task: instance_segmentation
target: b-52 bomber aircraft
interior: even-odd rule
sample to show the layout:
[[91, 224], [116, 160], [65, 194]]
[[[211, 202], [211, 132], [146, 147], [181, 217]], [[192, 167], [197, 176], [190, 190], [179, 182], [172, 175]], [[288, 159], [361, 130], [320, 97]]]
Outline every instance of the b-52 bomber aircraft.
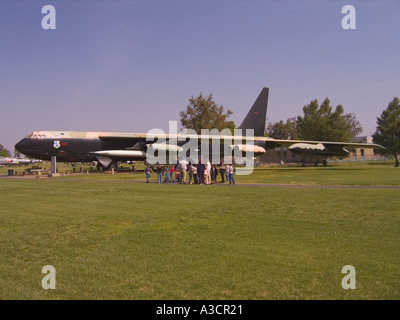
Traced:
[[[162, 144], [156, 139], [150, 139], [155, 136], [148, 133], [125, 133], [66, 131], [35, 131], [29, 134], [15, 145], [15, 149], [24, 154], [33, 158], [50, 161], [54, 157], [60, 162], [91, 162], [96, 161], [105, 169], [116, 168], [118, 161], [145, 161], [149, 148], [173, 152], [177, 150], [187, 141], [188, 136], [184, 134], [165, 134], [165, 140]], [[264, 87], [240, 126], [243, 133], [247, 129], [254, 129], [254, 136], [239, 136], [239, 143], [232, 145], [230, 151], [230, 157], [234, 149], [244, 152], [251, 149], [255, 157], [264, 154], [268, 149], [282, 146], [287, 147], [294, 153], [312, 157], [328, 157], [332, 156], [345, 157], [350, 153], [346, 148], [370, 148], [383, 149], [381, 145], [366, 143], [356, 143], [321, 141], [283, 140], [264, 137], [269, 88]], [[218, 139], [222, 142], [227, 135], [214, 136], [211, 139]], [[198, 135], [198, 140], [211, 138], [210, 136]], [[251, 140], [251, 147], [242, 143]], [[168, 142], [172, 140], [177, 141], [175, 145]], [[221, 157], [228, 156], [222, 153]], [[236, 136], [234, 141], [238, 141]], [[228, 149], [223, 149], [225, 153]]]

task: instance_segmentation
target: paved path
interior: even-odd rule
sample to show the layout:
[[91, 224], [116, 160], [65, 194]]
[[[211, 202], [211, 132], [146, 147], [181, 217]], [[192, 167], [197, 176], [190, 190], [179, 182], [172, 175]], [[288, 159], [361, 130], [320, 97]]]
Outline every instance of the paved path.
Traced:
[[[381, 186], [369, 185], [315, 185], [293, 184], [280, 184], [244, 183], [238, 183], [233, 186], [232, 184], [230, 187], [240, 186], [251, 187], [266, 187], [273, 188], [277, 187], [282, 188], [314, 188], [337, 189], [400, 189], [400, 186], [386, 185]], [[131, 183], [147, 183], [144, 181], [131, 180], [103, 179], [105, 180], [97, 179], [69, 179], [62, 176], [53, 178], [45, 176], [41, 176], [39, 179], [41, 180], [46, 179], [53, 179], [66, 181], [93, 182], [108, 182]], [[4, 175], [0, 175], [0, 180], [28, 180], [37, 179], [35, 175], [13, 176]], [[229, 186], [229, 183], [218, 183], [213, 186]], [[157, 182], [149, 182], [152, 184], [157, 184]], [[82, 175], [80, 172], [74, 175]], [[171, 185], [179, 185], [176, 182]]]

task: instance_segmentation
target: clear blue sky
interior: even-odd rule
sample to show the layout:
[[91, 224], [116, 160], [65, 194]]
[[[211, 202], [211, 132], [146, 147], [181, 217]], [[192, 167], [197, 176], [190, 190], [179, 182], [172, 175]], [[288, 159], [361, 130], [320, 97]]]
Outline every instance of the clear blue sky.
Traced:
[[[179, 120], [179, 112], [185, 109], [191, 96], [212, 93], [215, 101], [234, 111], [231, 117], [238, 126], [264, 85], [270, 88], [268, 122], [274, 122], [302, 114], [302, 107], [314, 99], [322, 100], [329, 97], [333, 106], [343, 104], [346, 113], [354, 112], [364, 128], [363, 136], [373, 134], [377, 118], [395, 96], [400, 96], [400, 0], [352, 1], [321, 0], [299, 1], [247, 1], [201, 0], [125, 1], [1, 0], [0, 6], [0, 142], [12, 152], [15, 143], [32, 130], [70, 130], [95, 131], [146, 132], [154, 127], [168, 131], [168, 120]], [[356, 30], [343, 30], [341, 8], [349, 3], [356, 8]], [[52, 4], [56, 10], [56, 30], [44, 30], [41, 26], [43, 5]]]

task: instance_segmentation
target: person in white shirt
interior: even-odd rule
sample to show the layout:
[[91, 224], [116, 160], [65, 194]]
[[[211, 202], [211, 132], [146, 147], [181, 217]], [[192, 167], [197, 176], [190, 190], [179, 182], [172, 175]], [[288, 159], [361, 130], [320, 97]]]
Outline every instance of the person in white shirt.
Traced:
[[184, 159], [179, 162], [180, 172], [179, 183], [182, 184], [186, 184], [186, 176], [187, 166], [188, 162]]
[[210, 184], [211, 184], [211, 164], [209, 160], [208, 159], [206, 164], [207, 174], [208, 172], [207, 177], [207, 182], [205, 183]]
[[233, 164], [232, 164], [230, 165], [229, 166], [229, 184], [235, 184], [234, 176], [233, 171], [234, 173]]

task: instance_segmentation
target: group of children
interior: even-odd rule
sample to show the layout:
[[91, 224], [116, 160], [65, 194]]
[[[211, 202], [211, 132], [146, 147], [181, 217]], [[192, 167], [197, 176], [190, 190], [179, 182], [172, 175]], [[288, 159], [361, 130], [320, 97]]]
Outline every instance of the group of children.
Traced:
[[231, 184], [235, 184], [232, 165], [221, 163], [218, 170], [215, 164], [210, 164], [210, 161], [203, 165], [200, 161], [199, 164], [193, 164], [182, 161], [174, 165], [158, 165], [155, 169], [148, 165], [145, 170], [146, 176], [146, 182], [149, 183], [151, 173], [156, 172], [158, 177], [158, 183], [165, 183], [178, 182], [182, 184], [186, 184], [186, 174], [190, 175], [189, 176], [188, 184], [216, 184], [217, 182], [218, 171], [221, 176], [221, 182], [224, 184], [225, 180]]

